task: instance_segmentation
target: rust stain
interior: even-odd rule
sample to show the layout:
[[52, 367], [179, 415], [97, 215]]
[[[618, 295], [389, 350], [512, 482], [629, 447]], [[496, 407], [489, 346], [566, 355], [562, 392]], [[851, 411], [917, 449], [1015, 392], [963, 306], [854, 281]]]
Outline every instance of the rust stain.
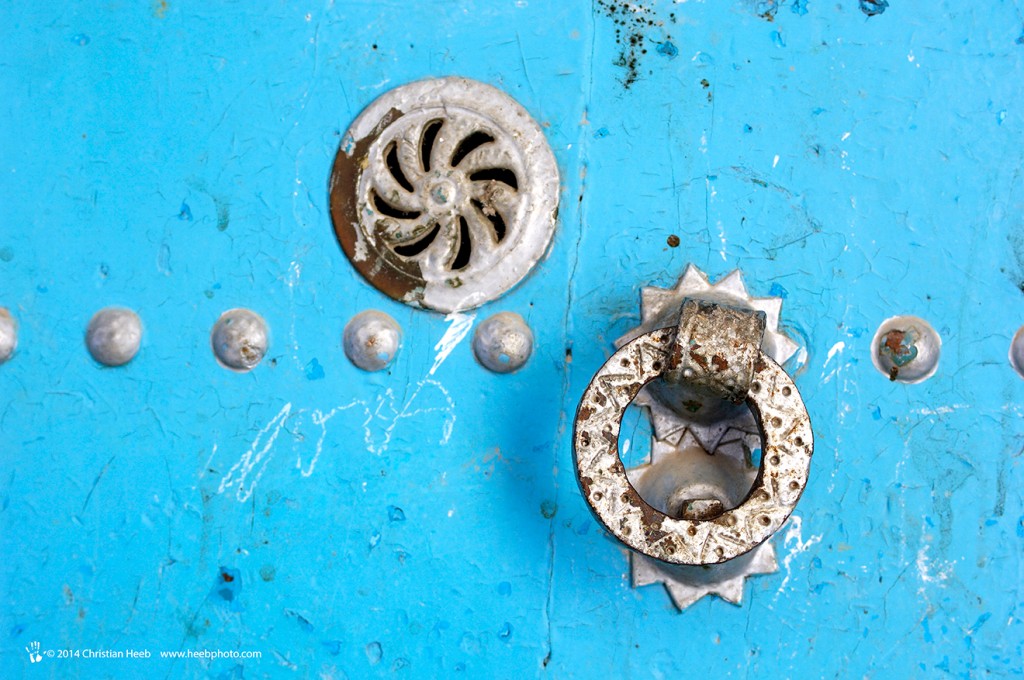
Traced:
[[701, 367], [704, 371], [708, 371], [708, 363], [705, 357], [696, 351], [692, 349], [690, 351], [690, 356], [693, 361]]
[[719, 355], [714, 355], [712, 358], [712, 362], [717, 370], [720, 372], [727, 370], [729, 366], [728, 361]]
[[901, 330], [893, 330], [886, 333], [884, 345], [894, 356], [898, 356], [908, 354], [909, 350], [904, 344], [906, 333]]
[[164, 0], [160, 0], [157, 2], [153, 2], [153, 15], [158, 19], [164, 19], [167, 12], [169, 8], [169, 4]]
[[360, 218], [357, 194], [355, 188], [363, 171], [367, 167], [369, 149], [381, 131], [403, 116], [404, 112], [393, 108], [384, 115], [371, 133], [364, 138], [353, 142], [351, 153], [346, 153], [344, 140], [337, 153], [330, 180], [330, 210], [336, 236], [346, 255], [358, 272], [372, 285], [394, 299], [408, 302], [411, 298], [422, 299], [422, 272], [417, 262], [390, 256], [387, 252], [363, 253], [363, 259], [355, 259], [359, 239], [368, 240], [360, 234]]

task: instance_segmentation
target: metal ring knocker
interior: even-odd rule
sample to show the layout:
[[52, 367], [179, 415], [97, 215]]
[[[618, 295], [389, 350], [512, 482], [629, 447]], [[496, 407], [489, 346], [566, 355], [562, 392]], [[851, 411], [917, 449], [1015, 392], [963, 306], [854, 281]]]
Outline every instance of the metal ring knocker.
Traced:
[[[805, 487], [814, 446], [809, 417], [795, 385], [786, 372], [759, 348], [765, 325], [765, 315], [687, 298], [682, 305], [678, 327], [661, 329], [638, 337], [613, 354], [590, 382], [576, 413], [573, 444], [577, 478], [583, 494], [600, 523], [628, 547], [663, 562], [688, 565], [716, 564], [741, 556], [770, 538], [788, 519]], [[761, 466], [749, 494], [739, 506], [707, 519], [681, 519], [664, 514], [644, 501], [628, 479], [617, 448], [623, 412], [644, 385], [660, 376], [671, 381], [684, 380], [738, 403], [745, 401], [757, 421], [762, 440]]]

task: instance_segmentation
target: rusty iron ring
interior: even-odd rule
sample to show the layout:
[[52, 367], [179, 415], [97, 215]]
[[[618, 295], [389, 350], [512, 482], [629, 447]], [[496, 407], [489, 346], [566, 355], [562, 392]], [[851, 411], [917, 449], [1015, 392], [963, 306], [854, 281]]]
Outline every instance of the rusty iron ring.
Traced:
[[651, 558], [674, 564], [696, 565], [721, 563], [748, 552], [772, 536], [789, 518], [806, 484], [814, 444], [809, 417], [795, 384], [782, 368], [761, 351], [754, 362], [754, 374], [746, 401], [758, 424], [762, 441], [761, 465], [749, 495], [739, 506], [708, 520], [678, 519], [664, 514], [646, 503], [628, 480], [618, 450], [619, 429], [625, 409], [644, 385], [665, 373], [677, 329], [665, 328], [642, 335], [622, 347], [604, 364], [588, 386], [576, 414], [573, 443], [577, 478], [582, 492], [599, 522], [625, 545]]

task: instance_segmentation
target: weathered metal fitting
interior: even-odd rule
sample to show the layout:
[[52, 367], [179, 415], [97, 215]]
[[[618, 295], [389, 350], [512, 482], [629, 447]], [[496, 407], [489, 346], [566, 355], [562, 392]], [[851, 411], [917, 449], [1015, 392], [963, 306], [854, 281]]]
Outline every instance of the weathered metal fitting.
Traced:
[[492, 372], [503, 374], [514, 372], [523, 366], [532, 355], [534, 339], [531, 329], [521, 315], [511, 312], [501, 312], [489, 318], [478, 326], [473, 339], [473, 351], [479, 363]]
[[88, 323], [86, 334], [86, 343], [88, 351], [97, 362], [109, 367], [117, 367], [129, 363], [139, 351], [143, 332], [141, 320], [135, 312], [129, 309], [116, 307], [108, 307], [97, 312]]
[[540, 126], [520, 104], [494, 87], [464, 78], [450, 77], [409, 83], [382, 94], [361, 113], [346, 132], [336, 157], [330, 182], [331, 215], [339, 243], [356, 270], [378, 290], [409, 305], [445, 312], [469, 310], [500, 296], [521, 281], [540, 260], [552, 239], [556, 222], [560, 179], [555, 159]]
[[15, 319], [6, 308], [0, 307], [0, 364], [3, 364], [11, 358], [16, 350], [18, 338], [18, 327]]
[[892, 317], [885, 320], [879, 327], [872, 341], [872, 361], [876, 368], [891, 381], [912, 384], [920, 383], [934, 375], [937, 369], [941, 352], [941, 337], [927, 321], [919, 317], [907, 315]]
[[211, 345], [217, 362], [224, 367], [239, 373], [250, 371], [258, 365], [266, 354], [269, 344], [269, 331], [266, 321], [258, 314], [245, 308], [236, 308], [224, 312], [216, 322], [211, 332]]
[[745, 400], [750, 387], [766, 326], [766, 315], [763, 311], [745, 310], [700, 299], [687, 299], [682, 304], [676, 334], [664, 379], [670, 383], [688, 382], [694, 388], [705, 391], [738, 404]]
[[390, 365], [399, 351], [402, 339], [401, 328], [396, 320], [386, 313], [375, 310], [368, 310], [355, 315], [345, 327], [343, 333], [343, 347], [346, 355], [353, 364], [363, 370], [371, 372], [382, 370]]
[[[684, 328], [665, 328], [643, 334], [623, 346], [607, 361], [590, 383], [576, 413], [573, 442], [577, 478], [584, 496], [599, 522], [622, 543], [639, 553], [665, 563], [681, 565], [709, 565], [725, 562], [755, 549], [780, 529], [790, 516], [806, 485], [813, 448], [813, 437], [807, 411], [793, 381], [780, 366], [759, 348], [763, 317], [744, 312], [745, 319], [684, 302], [682, 316]], [[748, 494], [737, 506], [727, 510], [711, 496], [682, 498], [675, 517], [648, 504], [632, 484], [619, 456], [618, 442], [623, 412], [646, 384], [664, 375], [680, 346], [690, 349], [695, 338], [701, 346], [697, 350], [713, 369], [708, 347], [714, 346], [726, 365], [744, 366], [742, 372], [719, 381], [726, 369], [711, 370], [695, 362], [708, 386], [730, 395], [742, 394], [755, 419], [762, 441], [760, 466]], [[727, 319], [729, 330], [718, 339], [710, 319]], [[687, 364], [677, 363], [685, 379], [693, 380], [698, 374], [686, 375]], [[748, 363], [751, 371], [749, 379], [745, 377]]]

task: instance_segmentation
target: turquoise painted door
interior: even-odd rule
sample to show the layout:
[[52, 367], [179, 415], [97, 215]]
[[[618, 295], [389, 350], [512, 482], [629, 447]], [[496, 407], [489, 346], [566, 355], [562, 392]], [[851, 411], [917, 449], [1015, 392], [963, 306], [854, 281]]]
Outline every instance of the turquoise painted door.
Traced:
[[[6, 677], [604, 677], [1004, 677], [1022, 674], [1022, 601], [1024, 382], [1006, 360], [1012, 336], [1024, 322], [1024, 7], [1018, 2], [751, 0], [659, 2], [205, 3], [172, 0], [152, 3], [5, 3], [0, 10], [0, 302], [18, 322], [18, 350], [0, 369], [1, 676]], [[570, 441], [576, 404], [618, 337], [639, 323], [639, 288], [672, 285], [690, 262], [717, 280], [738, 267], [753, 295], [783, 297], [782, 328], [801, 348], [788, 367], [808, 406], [817, 441], [810, 482], [793, 518], [773, 539], [780, 570], [748, 580], [742, 606], [707, 597], [680, 614], [660, 586], [631, 587], [626, 554], [598, 530], [574, 479]], [[333, 235], [327, 189], [333, 159], [350, 121], [380, 93], [414, 80], [449, 74], [498, 86], [521, 103], [544, 129], [562, 175], [557, 232], [545, 260], [510, 294], [459, 317], [415, 310], [374, 291], [351, 267]], [[901, 313], [927, 318], [943, 339], [939, 369], [920, 385], [891, 382], [871, 365], [872, 337], [882, 320]], [[210, 350], [209, 331], [222, 312], [240, 306], [260, 313], [271, 329], [268, 355], [247, 374], [222, 369]], [[492, 374], [473, 360], [472, 329], [502, 310], [520, 313], [534, 331], [535, 353], [516, 374]], [[387, 371], [365, 374], [347, 360], [340, 342], [346, 321], [367, 308], [385, 311], [402, 325], [403, 346]], [[84, 350], [85, 325], [98, 309], [113, 305], [134, 309], [143, 323], [142, 350], [123, 368], [102, 368]], [[637, 417], [636, 449], [647, 436]]]

